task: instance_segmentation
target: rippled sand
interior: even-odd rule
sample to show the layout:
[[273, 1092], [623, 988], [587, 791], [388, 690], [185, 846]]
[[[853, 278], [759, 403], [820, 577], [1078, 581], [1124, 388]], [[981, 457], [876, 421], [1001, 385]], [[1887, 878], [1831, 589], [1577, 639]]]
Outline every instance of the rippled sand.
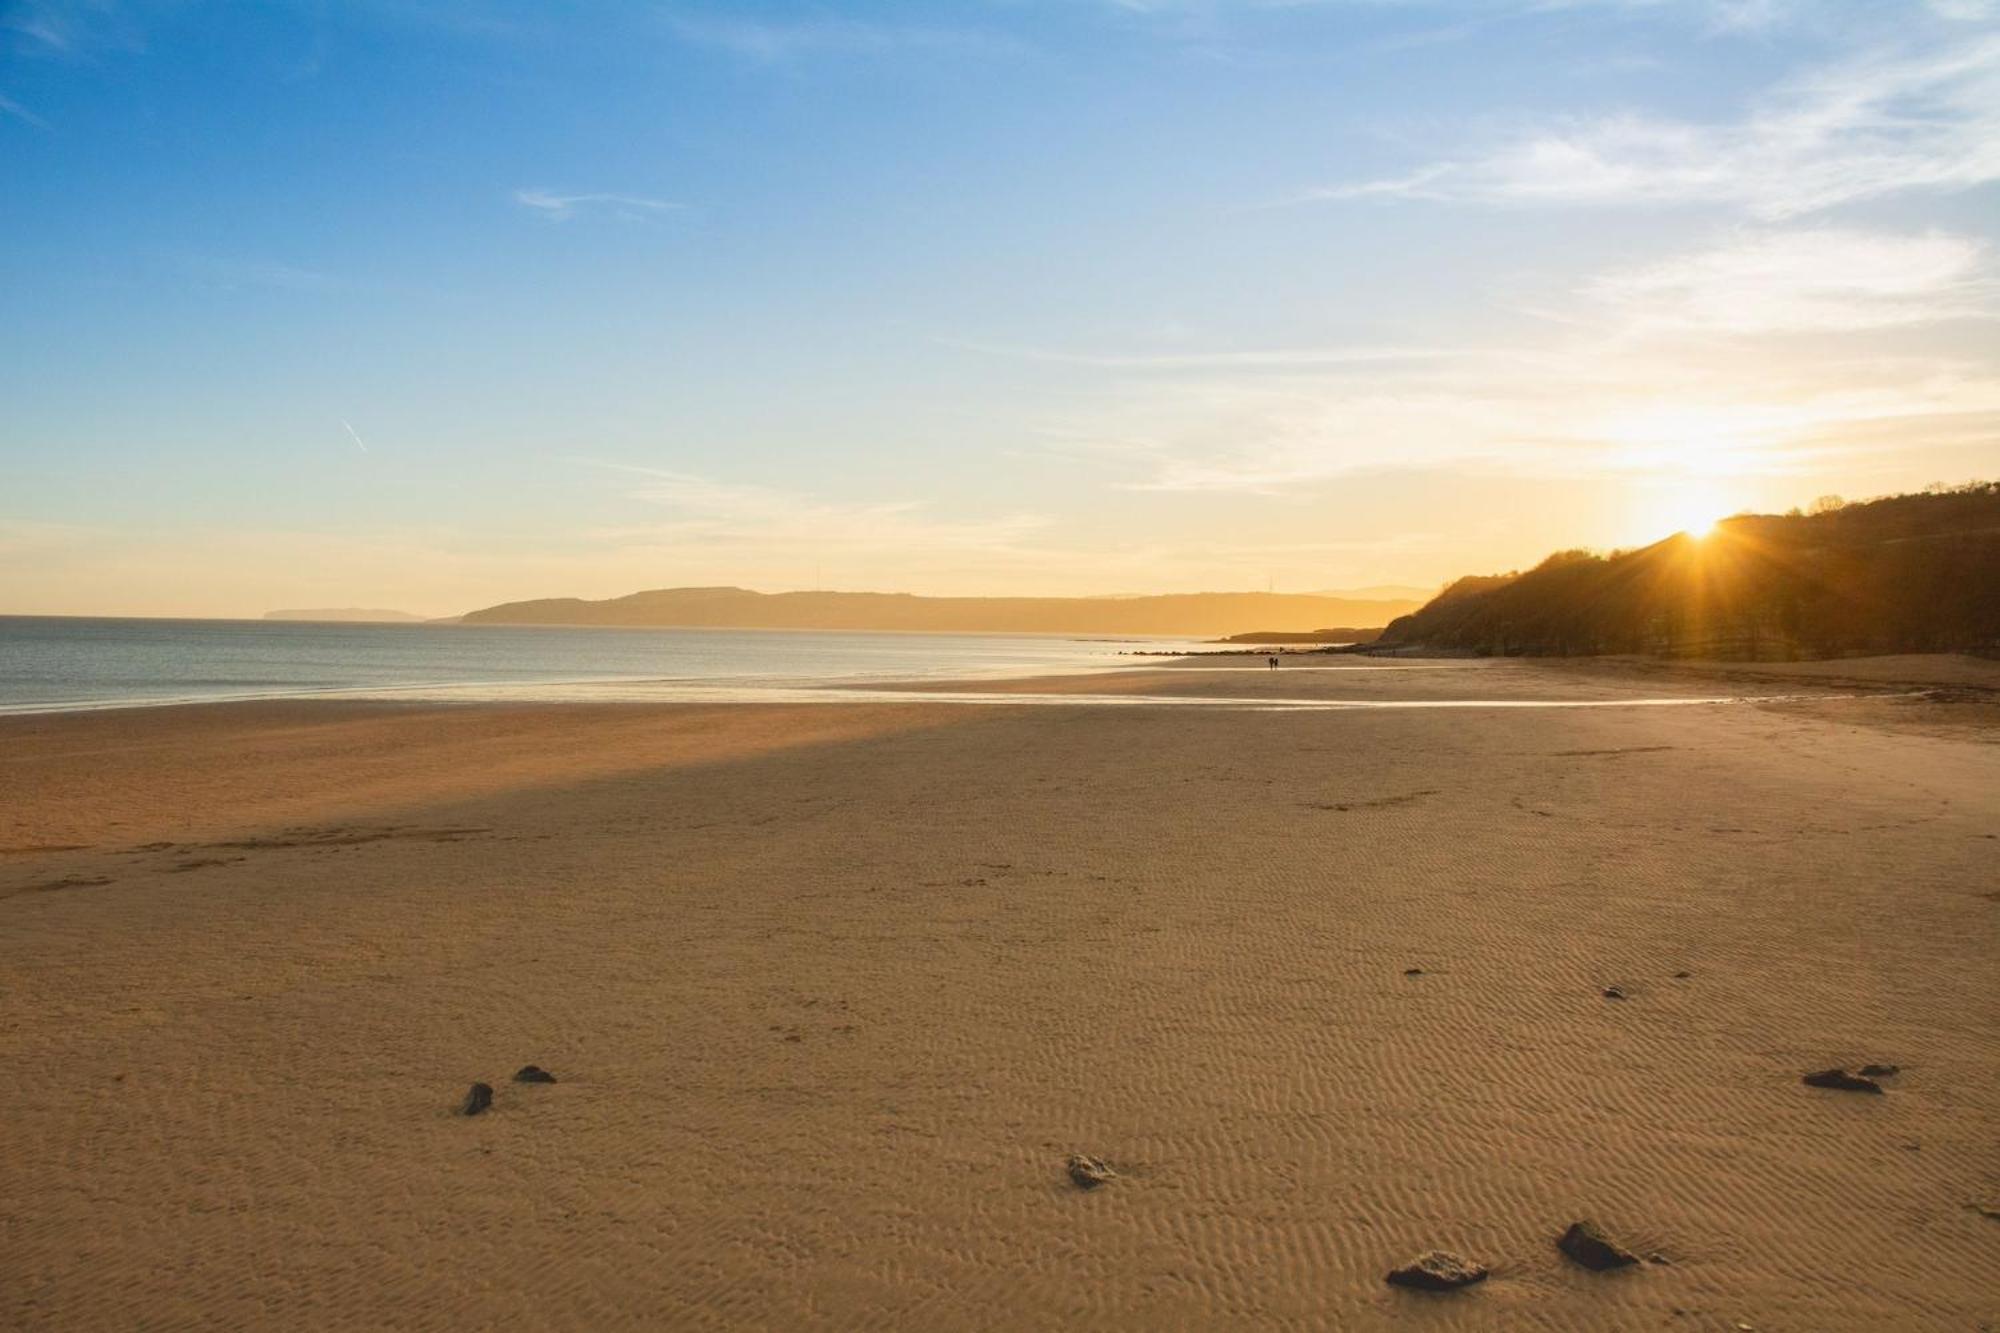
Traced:
[[[1663, 671], [1641, 664], [1251, 667], [1210, 660], [1123, 676], [997, 684], [978, 692], [1397, 702], [1794, 698], [1681, 707], [1487, 708], [1024, 707], [897, 694], [835, 703], [454, 706], [323, 701], [0, 719], [0, 1106], [0, 1327], [908, 1327], [1971, 1328], [1999, 1317], [2000, 1156], [2000, 765], [1987, 664], [1950, 663], [1949, 696], [1916, 699], [1937, 664], [1813, 671]], [[1447, 1296], [1388, 1288], [1386, 1269], [1434, 1245], [1489, 1265], [1488, 1282]], [[1595, 1275], [1560, 1257], [1554, 1239], [1584, 1216], [1660, 1263]], [[1801, 1087], [1803, 1071], [1877, 1061], [1903, 1066], [1881, 1098]], [[1063, 1172], [1072, 1152], [1106, 1158], [1118, 1177], [1084, 1193]], [[474, 1079], [498, 1089], [487, 1115], [453, 1114]], [[552, 1087], [507, 1081], [530, 1061], [558, 1075]]]

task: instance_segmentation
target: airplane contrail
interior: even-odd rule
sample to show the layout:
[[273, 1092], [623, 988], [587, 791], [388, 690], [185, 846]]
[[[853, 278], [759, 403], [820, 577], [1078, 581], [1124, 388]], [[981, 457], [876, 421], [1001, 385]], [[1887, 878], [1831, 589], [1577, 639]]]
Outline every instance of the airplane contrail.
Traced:
[[341, 423], [356, 445], [364, 452], [369, 452], [368, 447], [355, 430], [353, 426], [345, 419], [341, 419]]

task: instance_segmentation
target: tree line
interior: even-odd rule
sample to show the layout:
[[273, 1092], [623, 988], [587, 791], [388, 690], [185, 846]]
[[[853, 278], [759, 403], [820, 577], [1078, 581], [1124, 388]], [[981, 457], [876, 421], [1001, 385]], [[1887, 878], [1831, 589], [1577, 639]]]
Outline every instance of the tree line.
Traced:
[[1418, 645], [1498, 655], [1584, 655], [1617, 653], [1771, 659], [1900, 652], [2000, 651], [2000, 482], [1979, 482], [1849, 504], [1828, 496], [1806, 512], [1726, 518], [1704, 539], [1678, 535], [1648, 547], [1606, 555], [1586, 550], [1560, 551], [1526, 572], [1459, 579], [1419, 610], [1389, 624], [1380, 644]]

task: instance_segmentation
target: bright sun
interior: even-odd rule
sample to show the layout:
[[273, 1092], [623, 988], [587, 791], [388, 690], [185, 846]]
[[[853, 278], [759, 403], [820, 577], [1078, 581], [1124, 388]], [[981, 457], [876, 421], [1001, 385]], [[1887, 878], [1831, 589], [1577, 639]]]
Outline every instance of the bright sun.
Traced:
[[1657, 495], [1647, 507], [1649, 539], [1656, 540], [1665, 535], [1680, 533], [1699, 539], [1708, 535], [1719, 521], [1735, 510], [1718, 491], [1705, 487], [1688, 487], [1671, 490]]

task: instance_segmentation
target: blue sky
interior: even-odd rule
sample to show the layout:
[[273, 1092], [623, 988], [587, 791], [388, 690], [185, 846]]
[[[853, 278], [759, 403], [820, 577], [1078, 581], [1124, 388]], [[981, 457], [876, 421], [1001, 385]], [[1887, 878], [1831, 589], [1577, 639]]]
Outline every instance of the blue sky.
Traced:
[[273, 606], [370, 604], [443, 614], [506, 598], [715, 582], [961, 593], [1083, 593], [1418, 584], [1526, 563], [1559, 546], [1637, 544], [1719, 511], [1999, 475], [2000, 12], [1984, 0], [982, 0], [953, 4], [0, 1], [0, 611], [251, 615]]

